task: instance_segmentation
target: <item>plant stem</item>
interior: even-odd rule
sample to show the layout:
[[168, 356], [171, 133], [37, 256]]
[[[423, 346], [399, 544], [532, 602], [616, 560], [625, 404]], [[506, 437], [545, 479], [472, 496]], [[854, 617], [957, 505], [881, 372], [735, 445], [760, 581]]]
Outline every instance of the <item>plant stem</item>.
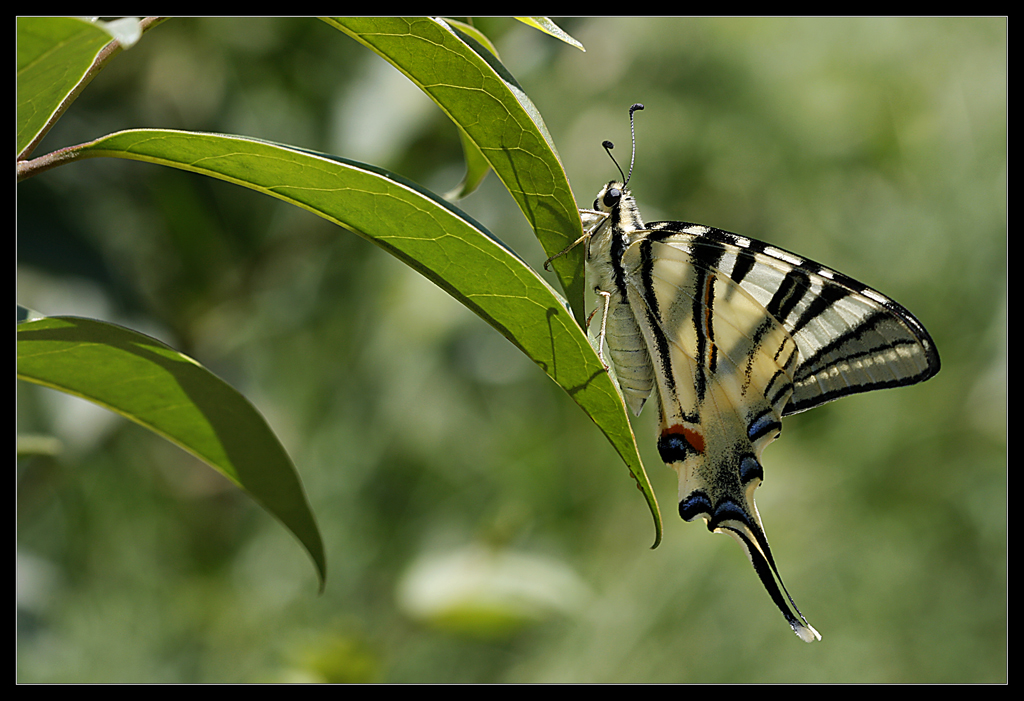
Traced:
[[16, 165], [17, 177], [17, 183], [57, 166], [77, 160], [80, 156], [79, 149], [88, 144], [78, 144], [80, 145], [66, 147], [31, 160], [18, 160]]

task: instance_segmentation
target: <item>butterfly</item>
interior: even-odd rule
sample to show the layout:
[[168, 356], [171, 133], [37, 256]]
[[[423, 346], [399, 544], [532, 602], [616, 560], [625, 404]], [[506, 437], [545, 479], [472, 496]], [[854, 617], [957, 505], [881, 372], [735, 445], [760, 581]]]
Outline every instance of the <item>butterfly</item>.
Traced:
[[[795, 633], [807, 643], [821, 638], [803, 616], [782, 582], [754, 502], [754, 492], [763, 479], [762, 451], [781, 434], [781, 418], [854, 393], [921, 382], [940, 371], [936, 346], [922, 324], [904, 307], [860, 282], [770, 244], [698, 224], [670, 221], [644, 224], [628, 184], [633, 168], [632, 157], [628, 177], [607, 183], [598, 194], [592, 210], [581, 210], [585, 235], [549, 261], [585, 241], [588, 279], [600, 301], [587, 323], [602, 312], [596, 343], [601, 360], [614, 375], [627, 406], [638, 415], [650, 395], [657, 395], [659, 407], [658, 454], [679, 476], [679, 514], [685, 521], [703, 517], [710, 531], [729, 533], [744, 547], [762, 584]], [[631, 132], [634, 112], [644, 108], [639, 103], [630, 108]], [[613, 144], [603, 142], [610, 156]]]

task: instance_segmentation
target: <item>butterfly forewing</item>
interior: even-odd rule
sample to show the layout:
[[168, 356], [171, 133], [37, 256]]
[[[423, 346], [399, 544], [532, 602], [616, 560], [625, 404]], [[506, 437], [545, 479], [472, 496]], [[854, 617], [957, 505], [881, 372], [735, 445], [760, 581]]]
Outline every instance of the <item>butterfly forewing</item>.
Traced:
[[667, 244], [689, 253], [697, 261], [708, 261], [747, 291], [794, 336], [801, 356], [794, 378], [794, 393], [783, 414], [793, 414], [843, 396], [881, 388], [908, 385], [928, 379], [939, 370], [939, 359], [933, 342], [923, 327], [905, 308], [878, 292], [842, 274], [774, 246], [709, 227], [678, 222], [661, 222], [650, 225], [650, 236], [663, 237]]

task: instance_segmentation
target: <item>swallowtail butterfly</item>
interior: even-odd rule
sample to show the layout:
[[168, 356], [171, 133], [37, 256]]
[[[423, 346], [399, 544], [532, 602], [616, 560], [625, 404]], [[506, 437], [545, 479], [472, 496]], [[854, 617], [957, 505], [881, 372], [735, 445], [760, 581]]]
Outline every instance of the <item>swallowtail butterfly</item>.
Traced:
[[[764, 586], [797, 635], [807, 643], [821, 638], [800, 612], [782, 582], [754, 503], [754, 491], [763, 479], [761, 452], [781, 434], [781, 418], [854, 393], [918, 383], [935, 375], [941, 367], [937, 350], [927, 331], [909, 311], [882, 294], [842, 274], [769, 244], [702, 225], [672, 221], [644, 224], [627, 184], [633, 168], [632, 157], [628, 177], [607, 183], [598, 193], [593, 210], [581, 210], [586, 234], [559, 255], [586, 241], [588, 277], [601, 301], [591, 316], [601, 315], [597, 344], [602, 362], [613, 369], [627, 406], [637, 415], [651, 394], [658, 396], [660, 415], [658, 449], [661, 457], [679, 476], [679, 513], [686, 522], [701, 516], [711, 531], [729, 533], [743, 546]], [[634, 111], [644, 109], [639, 103], [630, 109], [631, 131]]]

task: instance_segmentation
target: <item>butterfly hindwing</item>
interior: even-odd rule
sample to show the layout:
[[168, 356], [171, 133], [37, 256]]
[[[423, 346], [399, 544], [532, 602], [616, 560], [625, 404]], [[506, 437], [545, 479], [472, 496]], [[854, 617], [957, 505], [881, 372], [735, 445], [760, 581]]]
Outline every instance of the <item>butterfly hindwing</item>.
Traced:
[[818, 635], [805, 621], [782, 584], [754, 502], [754, 492], [764, 476], [760, 460], [763, 449], [780, 434], [782, 411], [792, 392], [792, 373], [799, 355], [791, 334], [754, 298], [708, 260], [701, 261], [653, 233], [639, 235], [622, 256], [628, 302], [650, 352], [660, 403], [659, 451], [664, 462], [677, 471], [679, 478], [679, 512], [687, 522], [701, 516], [711, 531], [729, 533], [744, 547], [762, 582], [796, 633], [805, 640], [817, 639]]

